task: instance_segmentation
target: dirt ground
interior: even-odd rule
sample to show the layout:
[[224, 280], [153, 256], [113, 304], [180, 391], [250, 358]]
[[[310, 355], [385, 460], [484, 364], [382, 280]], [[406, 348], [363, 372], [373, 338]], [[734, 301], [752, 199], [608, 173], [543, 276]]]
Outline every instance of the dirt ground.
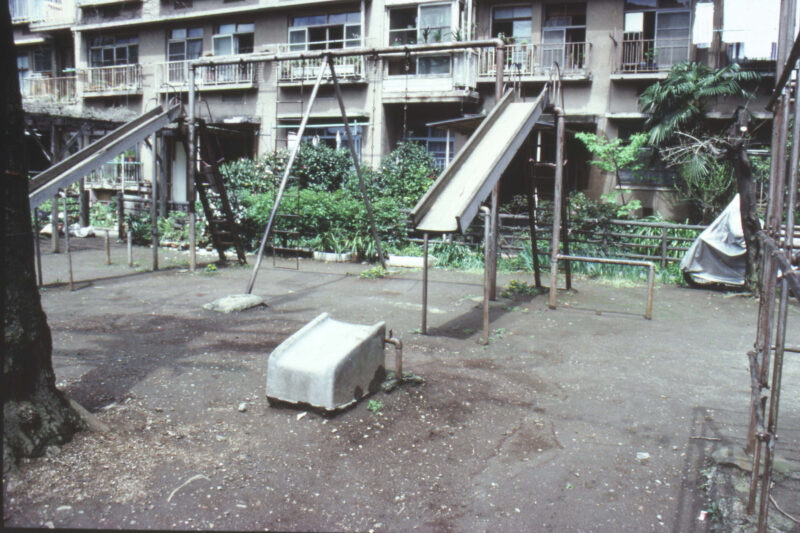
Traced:
[[[122, 528], [337, 531], [678, 531], [739, 530], [738, 518], [720, 519], [724, 499], [741, 497], [742, 483], [707, 483], [718, 468], [709, 457], [717, 447], [742, 447], [748, 423], [749, 377], [746, 354], [754, 342], [757, 302], [722, 292], [657, 286], [653, 321], [644, 320], [645, 288], [576, 279], [574, 292], [561, 292], [558, 310], [548, 310], [546, 295], [500, 300], [492, 305], [490, 346], [480, 346], [482, 274], [439, 271], [431, 272], [429, 336], [420, 335], [421, 272], [410, 270], [375, 280], [359, 279], [364, 264], [331, 265], [303, 259], [298, 270], [275, 268], [266, 260], [254, 292], [268, 299], [269, 307], [226, 316], [201, 309], [205, 302], [243, 290], [251, 268], [232, 266], [213, 271], [186, 272], [186, 253], [161, 252], [162, 271], [149, 273], [151, 250], [136, 248], [137, 268], [127, 268], [124, 249], [115, 243], [111, 266], [104, 265], [101, 239], [84, 239], [73, 256], [77, 290], [68, 291], [66, 255], [45, 253], [43, 303], [52, 329], [57, 385], [111, 428], [107, 433], [83, 432], [63, 448], [23, 464], [3, 481], [3, 518], [6, 527]], [[424, 382], [371, 397], [383, 406], [373, 413], [365, 400], [333, 418], [293, 407], [270, 407], [265, 397], [265, 373], [269, 351], [323, 310], [338, 319], [367, 325], [383, 319], [404, 344], [405, 368], [424, 378]], [[784, 371], [778, 455], [800, 462], [800, 355], [787, 353]], [[773, 495], [785, 511], [800, 516], [800, 478], [780, 476]], [[790, 314], [788, 345], [800, 346], [800, 313], [795, 306]], [[513, 279], [532, 281], [528, 274], [500, 274], [501, 287]], [[771, 509], [780, 530], [800, 529]], [[387, 367], [393, 368], [393, 350], [387, 346]]]

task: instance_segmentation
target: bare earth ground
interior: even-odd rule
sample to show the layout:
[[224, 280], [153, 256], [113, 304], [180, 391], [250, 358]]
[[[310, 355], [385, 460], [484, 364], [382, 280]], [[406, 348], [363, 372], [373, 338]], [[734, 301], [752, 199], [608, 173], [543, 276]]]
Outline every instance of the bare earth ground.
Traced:
[[[702, 488], [714, 467], [709, 455], [717, 446], [743, 446], [748, 420], [749, 378], [746, 357], [755, 337], [756, 301], [719, 292], [658, 286], [652, 322], [643, 319], [645, 289], [577, 280], [574, 292], [560, 294], [560, 309], [551, 312], [544, 295], [499, 301], [492, 308], [492, 343], [479, 346], [481, 273], [431, 272], [429, 336], [419, 336], [421, 272], [408, 270], [380, 280], [358, 279], [361, 264], [329, 265], [303, 260], [299, 271], [276, 269], [266, 260], [254, 292], [267, 298], [270, 306], [228, 316], [202, 310], [203, 303], [242, 290], [251, 269], [227, 266], [214, 273], [181, 271], [181, 266], [150, 273], [150, 249], [136, 248], [139, 271], [126, 267], [123, 247], [114, 245], [112, 266], [104, 265], [101, 238], [75, 242], [74, 267], [79, 289], [72, 293], [63, 284], [46, 288], [42, 296], [54, 337], [54, 362], [59, 387], [110, 426], [110, 433], [83, 432], [61, 450], [26, 463], [3, 481], [4, 526], [195, 529], [502, 531], [697, 531], [737, 529], [736, 522], [698, 521], [699, 513], [736, 495], [733, 483]], [[424, 378], [424, 383], [372, 396], [384, 405], [378, 414], [368, 410], [366, 400], [334, 418], [287, 407], [269, 407], [264, 394], [266, 359], [272, 348], [324, 310], [341, 320], [369, 324], [383, 319], [405, 345], [405, 368]], [[778, 454], [800, 461], [800, 355], [786, 354]], [[800, 516], [800, 480], [780, 476], [774, 494], [784, 511]], [[45, 283], [66, 282], [66, 256], [45, 253]], [[791, 310], [788, 345], [800, 346], [800, 311]], [[162, 265], [184, 265], [187, 255], [172, 251], [161, 253]], [[527, 274], [500, 275], [500, 286], [513, 279], [533, 281]], [[794, 526], [771, 510], [783, 531]], [[393, 351], [387, 346], [388, 367], [393, 367]]]

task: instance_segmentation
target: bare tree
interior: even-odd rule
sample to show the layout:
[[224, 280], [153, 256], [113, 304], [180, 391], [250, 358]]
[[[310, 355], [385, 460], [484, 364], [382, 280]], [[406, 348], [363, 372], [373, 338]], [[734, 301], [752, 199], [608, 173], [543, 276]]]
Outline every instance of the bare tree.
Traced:
[[41, 303], [34, 272], [34, 256], [23, 128], [23, 115], [8, 2], [3, 2], [0, 18], [2, 40], [0, 58], [2, 77], [0, 96], [4, 108], [0, 144], [2, 166], [2, 228], [0, 232], [0, 255], [2, 287], [0, 294], [0, 313], [3, 317], [3, 340], [2, 353], [3, 375], [3, 471], [12, 468], [18, 458], [40, 455], [50, 446], [65, 443], [83, 423], [66, 398], [56, 389], [51, 357], [52, 343], [50, 332]]

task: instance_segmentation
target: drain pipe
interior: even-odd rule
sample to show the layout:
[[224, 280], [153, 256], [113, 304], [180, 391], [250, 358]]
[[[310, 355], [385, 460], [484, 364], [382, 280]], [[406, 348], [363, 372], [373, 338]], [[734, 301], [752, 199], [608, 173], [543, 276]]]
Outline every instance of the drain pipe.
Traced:
[[402, 341], [394, 337], [391, 329], [388, 338], [384, 339], [384, 343], [393, 345], [395, 347], [396, 367], [396, 378], [399, 382], [403, 382], [402, 354], [402, 347], [403, 349]]

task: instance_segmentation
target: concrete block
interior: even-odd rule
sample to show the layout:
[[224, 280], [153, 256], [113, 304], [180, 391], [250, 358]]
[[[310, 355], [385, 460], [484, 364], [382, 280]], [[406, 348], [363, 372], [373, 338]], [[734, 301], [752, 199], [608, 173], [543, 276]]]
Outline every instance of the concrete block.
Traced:
[[302, 403], [328, 410], [334, 410], [348, 406], [367, 394], [377, 391], [385, 377], [384, 348], [385, 322], [381, 321], [372, 326], [353, 324], [334, 320], [326, 313], [322, 313], [282, 343], [270, 354], [267, 368], [266, 395], [270, 399], [294, 403]]

